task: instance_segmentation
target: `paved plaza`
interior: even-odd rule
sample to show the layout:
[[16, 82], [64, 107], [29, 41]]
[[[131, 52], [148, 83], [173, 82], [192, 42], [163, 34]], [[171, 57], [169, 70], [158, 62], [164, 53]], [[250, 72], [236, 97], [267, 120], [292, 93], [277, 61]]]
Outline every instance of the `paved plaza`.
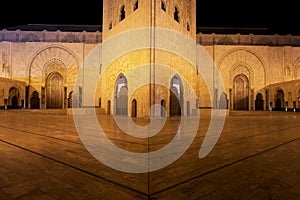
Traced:
[[[221, 136], [211, 152], [205, 157], [200, 159], [198, 153], [211, 120], [209, 111], [201, 112], [198, 131], [192, 143], [181, 157], [166, 167], [147, 173], [129, 173], [111, 168], [96, 159], [84, 146], [77, 132], [73, 116], [62, 111], [16, 110], [1, 110], [0, 137], [0, 200], [8, 199], [29, 200], [33, 199], [44, 200], [64, 199], [68, 200], [83, 199], [197, 199], [205, 200], [222, 199], [238, 200], [245, 199], [284, 199], [289, 200], [300, 199], [300, 113], [286, 112], [271, 112], [237, 111], [231, 112], [227, 115]], [[112, 116], [102, 115], [97, 115], [98, 121], [109, 140], [118, 147], [131, 152], [142, 153], [155, 151], [162, 148], [170, 142], [176, 135], [181, 120], [180, 116], [168, 118], [162, 130], [156, 135], [150, 138], [137, 138], [126, 134], [119, 129]], [[133, 118], [136, 123], [142, 126], [150, 123], [148, 118], [138, 119]], [[101, 144], [105, 149], [105, 143]]]

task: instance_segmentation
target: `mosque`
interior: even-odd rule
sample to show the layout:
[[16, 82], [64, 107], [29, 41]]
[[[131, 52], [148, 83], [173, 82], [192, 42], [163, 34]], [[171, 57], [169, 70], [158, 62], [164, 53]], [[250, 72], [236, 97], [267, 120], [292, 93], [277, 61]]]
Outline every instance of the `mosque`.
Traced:
[[[29, 25], [4, 29], [0, 31], [0, 109], [78, 109], [97, 108], [102, 114], [115, 115], [126, 115], [134, 117], [144, 117], [150, 114], [163, 116], [190, 115], [196, 114], [200, 109], [210, 109], [278, 111], [300, 111], [300, 36], [241, 32], [231, 33], [222, 32], [210, 33], [203, 32], [196, 27], [196, 0], [103, 0], [103, 26], [33, 25]], [[150, 108], [157, 104], [162, 107], [149, 113]], [[96, 83], [95, 88], [91, 85], [92, 79]]]

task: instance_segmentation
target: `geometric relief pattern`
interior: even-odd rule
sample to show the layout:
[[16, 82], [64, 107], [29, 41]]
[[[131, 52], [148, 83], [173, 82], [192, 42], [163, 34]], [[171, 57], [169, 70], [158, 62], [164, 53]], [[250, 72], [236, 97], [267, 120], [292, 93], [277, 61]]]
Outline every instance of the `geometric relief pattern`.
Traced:
[[246, 64], [248, 63], [242, 62], [241, 61], [236, 63], [232, 66], [232, 67], [229, 72], [230, 76], [230, 80], [234, 80], [234, 76], [235, 77], [239, 74], [243, 74], [247, 77], [248, 77], [251, 84], [253, 84], [254, 79], [253, 81], [254, 74], [253, 70], [250, 65]]
[[51, 46], [49, 47], [44, 49], [36, 54], [34, 58], [33, 58], [29, 68], [30, 77], [43, 77], [44, 75], [45, 66], [49, 66], [49, 61], [54, 60], [59, 61], [61, 66], [62, 62], [64, 66], [68, 68], [78, 68], [79, 65], [77, 61], [78, 59], [74, 57], [74, 55], [69, 51], [64, 48], [56, 46], [52, 47]]
[[223, 54], [218, 61], [218, 65], [221, 73], [224, 77], [225, 81], [225, 87], [232, 87], [232, 82], [236, 75], [243, 73], [249, 78], [249, 82], [253, 88], [261, 88], [265, 86], [266, 82], [266, 75], [265, 64], [263, 60], [259, 55], [259, 54], [251, 49], [245, 48], [235, 48], [228, 51]]

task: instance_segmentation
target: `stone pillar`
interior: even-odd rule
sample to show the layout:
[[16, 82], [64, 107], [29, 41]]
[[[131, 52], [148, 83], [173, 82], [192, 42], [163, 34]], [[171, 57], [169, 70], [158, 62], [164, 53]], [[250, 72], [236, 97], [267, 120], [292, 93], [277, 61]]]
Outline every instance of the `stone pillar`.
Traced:
[[26, 86], [25, 89], [25, 105], [24, 105], [27, 110], [29, 107], [29, 86]]
[[219, 108], [218, 103], [218, 91], [217, 87], [214, 91], [214, 103], [213, 108], [218, 109]]
[[5, 111], [7, 109], [8, 101], [8, 99], [4, 99], [4, 105]]
[[68, 104], [67, 95], [67, 87], [64, 87], [64, 91], [63, 102], [63, 108], [68, 108]]
[[41, 106], [39, 106], [43, 109], [44, 109], [46, 108], [46, 104], [45, 100], [46, 102], [45, 93], [45, 87], [41, 87]]
[[232, 89], [229, 89], [229, 110], [233, 110], [233, 106], [232, 97]]
[[265, 100], [266, 104], [265, 105], [265, 109], [263, 110], [269, 110], [270, 109], [269, 96], [269, 91], [267, 90], [265, 90]]
[[254, 110], [254, 91], [252, 88], [250, 95], [250, 110]]

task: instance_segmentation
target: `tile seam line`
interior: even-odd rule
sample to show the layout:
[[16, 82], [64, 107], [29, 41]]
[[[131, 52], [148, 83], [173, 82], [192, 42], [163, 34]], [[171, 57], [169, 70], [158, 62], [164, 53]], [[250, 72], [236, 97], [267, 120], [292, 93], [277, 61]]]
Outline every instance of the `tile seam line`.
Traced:
[[0, 142], [1, 142], [25, 151], [38, 156], [46, 159], [57, 163], [63, 165], [81, 172], [91, 176], [102, 180], [126, 189], [136, 193], [144, 196], [146, 197], [150, 196], [148, 194], [138, 190], [131, 188], [127, 186], [103, 177], [88, 171], [83, 169], [67, 163], [62, 161], [60, 161], [50, 157], [34, 151], [23, 147], [1, 139], [0, 138]]
[[208, 171], [196, 176], [189, 179], [176, 184], [165, 188], [151, 194], [149, 195], [154, 196], [179, 186], [190, 182], [198, 179], [205, 176], [218, 171], [227, 167], [229, 167], [239, 163], [242, 161], [250, 159], [254, 157], [265, 153], [273, 150], [280, 147], [296, 141], [300, 139], [300, 137], [298, 137], [280, 144], [262, 151], [251, 155], [235, 161], [221, 166], [219, 167]]
[[[82, 143], [80, 142], [76, 142], [69, 140], [56, 137], [48, 135], [41, 134], [33, 132], [32, 132], [25, 130], [14, 128], [6, 126], [0, 125], [0, 128], [9, 129], [14, 131], [23, 132], [27, 134], [33, 135], [35, 136], [44, 137], [57, 140], [60, 141], [61, 141], [74, 144], [82, 145]], [[140, 145], [144, 145], [142, 143], [134, 142], [130, 142], [130, 144]], [[123, 140], [117, 139], [111, 139], [110, 137], [110, 140], [118, 142], [122, 141]], [[73, 133], [77, 135], [79, 134], [75, 132], [71, 132]], [[50, 130], [54, 130], [56, 129], [52, 129]], [[64, 132], [66, 132], [65, 130]]]

